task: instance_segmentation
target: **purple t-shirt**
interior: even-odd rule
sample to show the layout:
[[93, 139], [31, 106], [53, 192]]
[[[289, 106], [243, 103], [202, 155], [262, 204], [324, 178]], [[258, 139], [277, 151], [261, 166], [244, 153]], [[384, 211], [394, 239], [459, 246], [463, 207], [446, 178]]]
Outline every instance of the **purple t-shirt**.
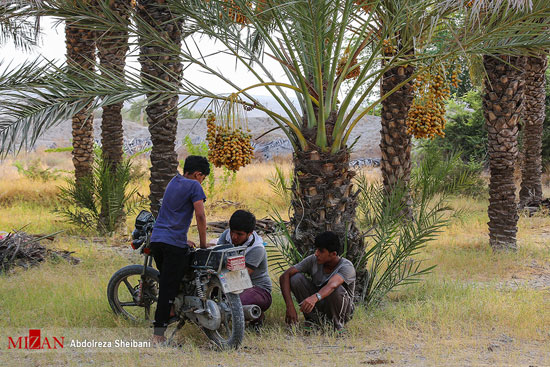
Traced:
[[154, 226], [151, 238], [151, 242], [161, 242], [183, 248], [187, 247], [187, 235], [192, 219], [194, 211], [194, 202], [205, 199], [206, 197], [200, 183], [195, 180], [188, 179], [178, 174], [168, 184], [164, 194], [161, 208]]

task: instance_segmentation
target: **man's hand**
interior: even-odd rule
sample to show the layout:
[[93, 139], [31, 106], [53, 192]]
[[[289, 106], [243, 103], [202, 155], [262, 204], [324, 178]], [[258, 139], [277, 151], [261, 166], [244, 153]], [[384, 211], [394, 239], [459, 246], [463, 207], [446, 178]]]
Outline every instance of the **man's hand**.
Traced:
[[318, 301], [316, 295], [312, 295], [303, 300], [300, 304], [300, 309], [303, 313], [307, 314], [311, 312], [314, 309], [315, 305]]
[[285, 319], [286, 324], [290, 325], [298, 323], [298, 316], [294, 306], [290, 307], [287, 307]]
[[192, 248], [196, 248], [196, 245], [193, 241], [187, 240], [187, 245]]
[[285, 322], [289, 325], [294, 324], [298, 322], [298, 318], [296, 310], [292, 299], [290, 285], [290, 278], [299, 271], [294, 267], [290, 267], [280, 276], [280, 280], [281, 292], [285, 301], [286, 307], [286, 311]]

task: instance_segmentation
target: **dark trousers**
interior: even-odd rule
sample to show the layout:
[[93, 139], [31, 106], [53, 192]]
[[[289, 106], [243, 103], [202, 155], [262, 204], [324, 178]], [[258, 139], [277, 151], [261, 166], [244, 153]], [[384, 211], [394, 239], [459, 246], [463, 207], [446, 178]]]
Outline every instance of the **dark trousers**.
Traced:
[[248, 305], [258, 305], [261, 309], [263, 314], [270, 306], [272, 302], [272, 298], [271, 293], [264, 289], [256, 286], [246, 289], [241, 293], [239, 295], [241, 302], [243, 306]]
[[[335, 329], [339, 330], [342, 329], [345, 323], [350, 320], [353, 312], [353, 303], [350, 296], [344, 287], [341, 285], [327, 297], [316, 303], [315, 307], [312, 312], [308, 314], [304, 314], [306, 320], [319, 323], [321, 318], [326, 318], [332, 322]], [[291, 291], [299, 304], [303, 300], [319, 291], [321, 287], [317, 287], [301, 273], [297, 273], [290, 278]]]
[[180, 284], [184, 274], [190, 265], [190, 248], [182, 248], [164, 243], [160, 242], [155, 242], [151, 244], [153, 256], [157, 267], [160, 273], [159, 286], [159, 293], [155, 315], [154, 330], [154, 335], [164, 335], [170, 318], [170, 310], [175, 298], [178, 293]]

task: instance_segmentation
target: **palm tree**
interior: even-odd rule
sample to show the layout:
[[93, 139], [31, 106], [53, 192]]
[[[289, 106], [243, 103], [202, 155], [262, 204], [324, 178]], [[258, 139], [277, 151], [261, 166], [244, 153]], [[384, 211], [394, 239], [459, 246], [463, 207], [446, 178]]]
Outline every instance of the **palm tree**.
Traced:
[[[81, 71], [89, 72], [93, 72], [95, 67], [96, 51], [96, 32], [90, 27], [81, 26], [78, 21], [72, 20], [67, 20], [65, 24], [66, 46], [66, 51], [68, 70], [69, 75], [77, 77]], [[73, 162], [75, 169], [75, 177], [77, 182], [81, 181], [84, 177], [91, 175], [92, 171], [94, 138], [93, 135], [93, 111], [90, 103], [83, 108], [75, 113], [72, 117], [72, 128]], [[94, 8], [96, 4], [94, 0], [90, 0], [90, 8]]]
[[[151, 165], [150, 194], [151, 210], [155, 216], [159, 212], [160, 202], [167, 184], [177, 172], [178, 163], [175, 148], [175, 140], [177, 129], [177, 112], [178, 100], [177, 91], [180, 85], [182, 66], [179, 56], [179, 49], [182, 41], [181, 26], [181, 19], [175, 17], [171, 10], [160, 0], [139, 0], [137, 4], [138, 26], [140, 52], [139, 61], [141, 65], [141, 77], [144, 83], [163, 81], [165, 86], [170, 86], [174, 89], [170, 95], [154, 93], [148, 93], [146, 110], [149, 129], [153, 145], [151, 153]], [[152, 41], [148, 32], [162, 34], [163, 41]], [[166, 49], [164, 43], [169, 43], [171, 47]]]
[[[403, 35], [410, 20], [410, 14], [419, 14], [417, 23], [420, 29], [429, 29], [441, 24], [442, 16], [463, 2], [458, 0], [443, 4], [426, 0], [410, 3], [414, 10], [399, 6], [383, 26], [377, 23], [374, 15], [382, 1], [358, 2], [354, 0], [293, 1], [273, 0], [244, 1], [202, 0], [169, 0], [159, 5], [148, 0], [138, 3], [137, 32], [142, 50], [140, 58], [142, 64], [141, 79], [133, 73], [127, 81], [113, 82], [94, 77], [93, 82], [86, 81], [72, 84], [56, 74], [52, 77], [61, 88], [62, 96], [76, 92], [80, 98], [109, 95], [116, 99], [143, 94], [148, 96], [148, 120], [158, 149], [152, 157], [152, 163], [162, 165], [160, 169], [152, 172], [152, 182], [160, 182], [163, 177], [171, 177], [175, 171], [173, 138], [175, 134], [175, 120], [170, 119], [177, 103], [177, 93], [188, 98], [210, 98], [238, 103], [266, 112], [288, 136], [294, 147], [294, 171], [292, 233], [296, 247], [303, 253], [311, 251], [314, 237], [319, 231], [332, 230], [340, 234], [347, 244], [347, 256], [355, 261], [360, 284], [365, 284], [365, 247], [355, 223], [357, 191], [352, 180], [355, 173], [349, 169], [350, 135], [361, 118], [370, 112], [375, 105], [390, 97], [389, 93], [365, 107], [368, 96], [389, 70], [406, 71], [406, 65], [416, 66], [413, 74], [421, 71], [423, 65], [450, 59], [464, 52], [476, 54], [520, 54], [525, 48], [540, 49], [550, 46], [547, 23], [532, 21], [536, 18], [528, 13], [515, 14], [511, 12], [490, 18], [481, 30], [477, 19], [469, 19], [470, 13], [464, 13], [465, 21], [459, 25], [447, 24], [451, 38], [438, 52], [429, 52], [432, 31], [419, 38], [402, 36], [396, 53], [380, 62], [384, 40], [393, 37], [395, 28]], [[236, 91], [232, 96], [218, 95], [188, 81], [178, 85], [181, 68], [176, 61], [181, 59], [224, 81]], [[231, 55], [258, 79], [258, 84], [244, 88], [231, 76], [220, 73], [210, 57], [221, 52]], [[285, 112], [284, 116], [273, 112], [250, 95], [250, 89], [262, 87], [268, 90]], [[216, 40], [222, 50], [211, 55], [196, 51], [199, 37], [209, 37]], [[537, 19], [550, 15], [550, 5], [541, 0], [536, 0]], [[267, 59], [276, 61], [287, 80], [282, 82]], [[88, 11], [83, 16], [93, 18], [94, 24], [101, 23], [101, 18]], [[410, 82], [407, 77], [390, 91], [395, 92]], [[180, 26], [184, 35], [185, 48], [179, 44]], [[36, 83], [25, 86], [33, 91], [44, 84]], [[293, 104], [288, 92], [295, 93], [298, 104]], [[162, 192], [160, 185], [152, 186], [152, 191]], [[19, 116], [24, 117], [28, 111], [21, 109]], [[362, 10], [367, 4], [371, 12], [366, 13]], [[344, 81], [350, 77], [350, 81], [344, 89]]]
[[[518, 140], [519, 122], [524, 110], [525, 74], [526, 58], [522, 56], [512, 56], [507, 53], [494, 56], [484, 55], [483, 62], [486, 74], [483, 102], [484, 114], [488, 131], [488, 150], [490, 173], [489, 194], [488, 221], [490, 244], [494, 251], [505, 250], [517, 250], [516, 236], [518, 216], [516, 200], [516, 189], [514, 177], [514, 171], [518, 150]], [[531, 8], [531, 0], [515, 0], [497, 4], [487, 0], [478, 0], [473, 3], [473, 12], [482, 16], [478, 27], [495, 20], [511, 12], [524, 13], [531, 12], [535, 13], [539, 5], [536, 1]], [[538, 18], [531, 21], [542, 21]], [[515, 35], [511, 31], [510, 38]]]
[[[412, 137], [407, 131], [406, 118], [414, 98], [413, 91], [413, 78], [415, 70], [413, 64], [404, 64], [390, 68], [384, 74], [381, 81], [380, 94], [388, 97], [381, 101], [381, 123], [382, 127], [380, 132], [381, 166], [382, 179], [385, 190], [388, 195], [399, 185], [407, 187], [410, 180], [411, 162]], [[384, 33], [389, 36], [383, 41], [385, 46], [382, 50], [384, 63], [391, 59], [398, 51], [404, 56], [414, 57], [414, 44], [411, 39], [420, 37], [429, 30], [422, 27], [427, 24], [423, 18], [425, 10], [415, 6], [411, 6], [412, 2], [394, 1], [381, 1], [381, 6], [376, 9], [376, 16], [381, 26], [388, 28]], [[393, 14], [409, 12], [409, 22], [398, 26], [391, 21]], [[405, 215], [410, 217], [410, 195], [407, 188], [404, 192]], [[450, 6], [445, 10], [449, 13], [456, 11], [456, 7]], [[443, 21], [446, 15], [441, 12], [439, 20]]]
[[[116, 178], [116, 173], [123, 159], [123, 137], [122, 114], [123, 101], [103, 106], [101, 129], [102, 158]], [[98, 53], [102, 73], [107, 79], [111, 73], [123, 75], [128, 47], [128, 29], [117, 27], [115, 29], [104, 32], [98, 33], [97, 43]], [[114, 16], [114, 21], [120, 25], [128, 24], [130, 12], [130, 5], [127, 0], [115, 0], [108, 3], [102, 3], [101, 5], [109, 7], [110, 14]], [[101, 211], [100, 220], [105, 222], [110, 215], [109, 211], [111, 207], [108, 202], [109, 198], [105, 197], [101, 205]], [[118, 226], [126, 221], [124, 215], [117, 219]]]
[[[232, 14], [239, 11], [250, 27], [245, 36], [241, 25], [231, 24], [224, 14], [227, 6], [225, 2], [210, 1], [208, 6], [199, 1], [186, 1], [184, 6], [174, 5], [186, 18], [186, 25], [216, 39], [258, 76], [261, 85], [268, 88], [288, 114], [288, 118], [267, 112], [288, 135], [295, 147], [294, 160], [293, 215], [291, 219], [294, 243], [303, 254], [311, 249], [315, 234], [323, 230], [334, 230], [347, 239], [349, 258], [361, 259], [364, 252], [364, 246], [354, 222], [356, 203], [352, 180], [354, 173], [348, 167], [349, 159], [348, 136], [363, 114], [355, 115], [359, 107], [375, 84], [383, 80], [382, 103], [387, 100], [387, 135], [396, 134], [395, 143], [396, 156], [402, 156], [405, 167], [395, 169], [392, 174], [406, 180], [406, 162], [410, 147], [406, 134], [402, 138], [400, 126], [391, 126], [390, 121], [403, 124], [411, 97], [408, 93], [409, 84], [415, 72], [413, 66], [417, 60], [430, 57], [425, 53], [413, 54], [414, 46], [425, 47], [433, 31], [452, 10], [459, 8], [455, 1], [442, 9], [429, 2], [408, 2], [408, 6], [397, 6], [402, 2], [396, 0], [391, 12], [387, 13], [387, 23], [380, 25], [372, 15], [387, 12], [389, 2], [321, 1], [312, 3], [308, 1], [262, 1], [262, 17], [254, 17], [257, 8], [248, 2], [235, 0]], [[256, 46], [260, 39], [265, 53], [279, 62], [289, 81], [288, 85], [282, 85], [273, 78], [263, 62]], [[448, 57], [459, 48], [466, 49], [482, 39], [481, 34], [469, 28], [469, 34], [462, 34], [455, 46], [449, 45], [443, 53]], [[507, 33], [503, 26], [509, 18], [500, 23], [494, 22], [490, 24], [492, 35], [481, 47], [485, 50], [506, 49], [506, 43], [497, 42], [496, 30]], [[391, 38], [398, 34], [395, 54], [384, 57], [381, 68], [375, 68], [383, 48], [383, 40]], [[294, 108], [287, 99], [284, 88], [297, 90], [298, 108]], [[213, 74], [217, 73], [208, 63], [186, 54], [184, 58], [203, 67]], [[345, 94], [340, 95], [342, 83], [349, 73], [357, 77]], [[371, 47], [371, 57], [357, 63], [357, 58], [367, 46]], [[409, 26], [412, 13], [418, 20], [413, 28], [417, 33]], [[368, 82], [363, 94], [357, 91]], [[364, 275], [359, 262], [359, 278]], [[263, 69], [267, 77], [258, 74]], [[414, 38], [423, 33], [424, 38]], [[371, 12], [362, 12], [365, 7]]]
[[[101, 133], [102, 149], [103, 159], [115, 170], [123, 158], [123, 139], [122, 112], [123, 102], [119, 102], [103, 106]], [[126, 60], [126, 54], [128, 50], [128, 30], [118, 27], [115, 29], [106, 31], [98, 34], [97, 42], [98, 54], [102, 72], [107, 79], [111, 73], [123, 74]], [[130, 12], [130, 5], [128, 1], [124, 0], [115, 0], [104, 5], [109, 6], [115, 21], [120, 25], [128, 24]]]
[[515, 193], [516, 189], [514, 177], [514, 171], [518, 148], [517, 140], [519, 128], [519, 121], [522, 115], [524, 106], [523, 97], [525, 83], [524, 79], [525, 57], [519, 56], [502, 56], [498, 57], [484, 56], [484, 66], [487, 74], [485, 84], [485, 93], [483, 97], [483, 106], [488, 132], [488, 150], [490, 173], [489, 196], [489, 227], [490, 245], [495, 250], [508, 249], [513, 250], [517, 249], [516, 238], [518, 216]]
[[527, 57], [525, 75], [525, 110], [523, 116], [524, 125], [523, 134], [523, 159], [521, 189], [519, 195], [520, 203], [520, 207], [527, 205], [534, 206], [538, 206], [542, 200], [542, 184], [541, 180], [542, 168], [542, 146], [543, 124], [545, 117], [546, 107], [545, 103], [546, 95], [546, 84], [547, 54], [543, 53], [539, 55]]
[[34, 1], [17, 0], [19, 1], [3, 1], [0, 5], [0, 45], [4, 45], [8, 42], [12, 42], [17, 47], [26, 50], [36, 45], [39, 32], [39, 17], [35, 17], [34, 21], [30, 20], [31, 16], [29, 16], [28, 11], [36, 6], [38, 2]]

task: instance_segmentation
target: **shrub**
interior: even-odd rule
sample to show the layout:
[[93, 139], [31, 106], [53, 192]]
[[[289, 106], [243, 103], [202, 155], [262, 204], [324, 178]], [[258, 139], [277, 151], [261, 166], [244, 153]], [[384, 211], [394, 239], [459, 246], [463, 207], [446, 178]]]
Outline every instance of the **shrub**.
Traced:
[[25, 168], [22, 162], [17, 161], [12, 165], [17, 168], [18, 173], [34, 181], [39, 181], [46, 182], [55, 179], [59, 177], [59, 170], [53, 170], [49, 168], [42, 169], [42, 162], [38, 159], [35, 159]]
[[118, 230], [127, 214], [131, 214], [145, 206], [145, 198], [138, 194], [137, 189], [129, 186], [137, 178], [131, 174], [132, 170], [131, 158], [125, 159], [114, 172], [102, 157], [100, 150], [96, 148], [92, 175], [83, 179], [77, 184], [74, 178], [67, 179], [66, 186], [59, 187], [60, 192], [59, 196], [60, 204], [54, 211], [71, 223], [79, 227], [97, 231], [101, 234], [111, 234]]
[[448, 218], [444, 213], [451, 209], [446, 206], [446, 195], [440, 195], [436, 197], [434, 193], [433, 183], [428, 180], [423, 181], [423, 188], [419, 196], [414, 196], [412, 202], [412, 218], [405, 218], [405, 193], [407, 189], [401, 185], [396, 186], [390, 195], [386, 194], [383, 186], [379, 183], [370, 183], [360, 176], [358, 182], [360, 190], [359, 221], [360, 226], [366, 231], [366, 253], [360, 258], [351, 260], [357, 268], [366, 268], [368, 272], [365, 282], [360, 287], [362, 294], [357, 295], [367, 306], [376, 304], [382, 300], [384, 296], [397, 287], [418, 282], [436, 266], [427, 266], [423, 260], [417, 257], [421, 249], [436, 238], [448, 222]]
[[[275, 165], [275, 173], [271, 177], [267, 179], [269, 185], [272, 191], [281, 201], [285, 207], [290, 207], [292, 198], [292, 193], [291, 188], [293, 183], [292, 172], [286, 172], [279, 166]], [[271, 202], [267, 204], [271, 206]]]
[[474, 197], [485, 195], [487, 192], [487, 187], [485, 182], [480, 176], [483, 169], [483, 163], [474, 161], [465, 162], [462, 158], [462, 151], [456, 151], [447, 152], [442, 148], [433, 145], [429, 145], [417, 151], [411, 173], [411, 190], [413, 195], [419, 195], [421, 191], [427, 188], [426, 181], [440, 180], [442, 182], [432, 182], [429, 187], [440, 191], [435, 193], [443, 193], [451, 195], [466, 195]]

